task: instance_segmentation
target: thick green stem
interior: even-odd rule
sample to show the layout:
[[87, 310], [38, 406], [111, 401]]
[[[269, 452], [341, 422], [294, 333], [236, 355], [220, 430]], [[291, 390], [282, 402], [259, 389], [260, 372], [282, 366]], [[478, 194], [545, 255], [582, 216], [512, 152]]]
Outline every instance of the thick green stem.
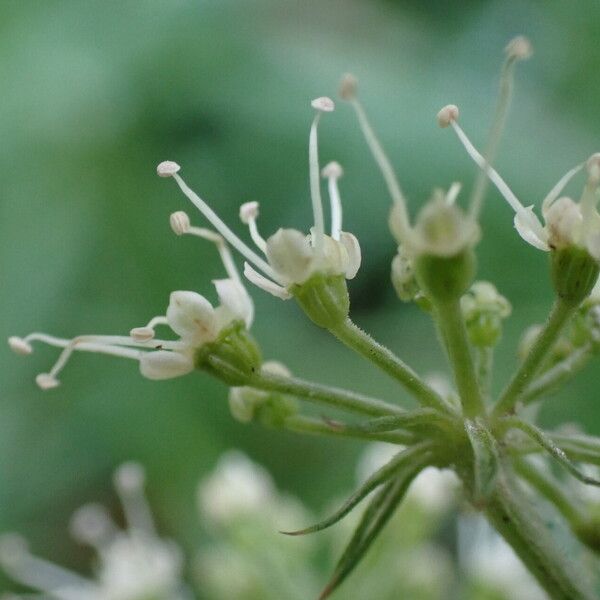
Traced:
[[395, 415], [404, 414], [404, 410], [397, 406], [353, 392], [296, 378], [277, 375], [263, 371], [256, 373], [250, 377], [245, 385], [267, 391], [276, 391], [281, 393], [299, 397], [310, 402], [321, 404], [366, 415], [374, 416]]
[[548, 353], [557, 339], [564, 325], [577, 307], [558, 298], [555, 303], [546, 323], [543, 329], [538, 336], [533, 346], [525, 358], [521, 366], [514, 375], [494, 409], [493, 416], [499, 416], [512, 412], [521, 395], [541, 366]]
[[484, 414], [485, 409], [474, 366], [473, 360], [469, 346], [463, 317], [461, 312], [459, 298], [441, 302], [435, 303], [437, 323], [444, 340], [465, 415], [472, 418]]
[[385, 372], [398, 381], [423, 405], [447, 413], [452, 413], [452, 410], [436, 391], [426, 383], [407, 365], [390, 350], [377, 342], [373, 338], [363, 331], [348, 318], [329, 331], [347, 346], [372, 362]]
[[300, 415], [297, 415], [286, 418], [283, 424], [283, 428], [299, 433], [334, 437], [338, 437], [376, 441], [380, 441], [397, 444], [408, 445], [415, 443], [418, 438], [413, 433], [401, 431], [374, 433], [369, 433], [355, 430], [351, 431], [341, 428], [337, 428], [321, 420]]
[[486, 514], [491, 523], [510, 545], [552, 600], [598, 600], [584, 574], [579, 572], [577, 565], [572, 562], [569, 557], [563, 554], [550, 534], [548, 527], [539, 516], [535, 508], [527, 501], [509, 478], [510, 474], [505, 472], [498, 481], [497, 488], [486, 509]]
[[524, 405], [531, 403], [543, 395], [551, 391], [567, 381], [574, 375], [586, 366], [592, 355], [591, 348], [591, 344], [587, 344], [575, 350], [563, 360], [533, 380], [523, 393], [520, 399]]

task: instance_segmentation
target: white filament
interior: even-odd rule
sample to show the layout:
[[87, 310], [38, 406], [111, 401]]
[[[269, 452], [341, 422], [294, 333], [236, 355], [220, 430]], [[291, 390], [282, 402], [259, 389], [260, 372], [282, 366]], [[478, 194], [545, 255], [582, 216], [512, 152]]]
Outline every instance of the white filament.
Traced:
[[314, 246], [317, 256], [322, 255], [324, 251], [324, 218], [320, 187], [318, 149], [318, 144], [317, 131], [321, 113], [319, 110], [315, 115], [310, 129], [309, 140], [309, 168], [310, 186], [314, 225], [315, 236], [314, 237]]

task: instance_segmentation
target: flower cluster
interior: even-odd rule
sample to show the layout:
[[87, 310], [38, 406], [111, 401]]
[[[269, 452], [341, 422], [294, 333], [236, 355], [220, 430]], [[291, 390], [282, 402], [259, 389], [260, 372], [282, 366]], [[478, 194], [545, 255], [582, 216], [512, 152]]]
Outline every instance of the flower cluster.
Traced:
[[121, 530], [114, 524], [102, 506], [94, 504], [84, 506], [74, 514], [71, 524], [71, 532], [77, 540], [94, 548], [98, 557], [94, 579], [88, 579], [53, 564], [30, 553], [24, 539], [17, 534], [5, 534], [0, 540], [0, 564], [11, 578], [24, 585], [44, 593], [44, 597], [56, 600], [144, 600], [148, 598], [159, 598], [163, 600], [188, 600], [192, 599], [182, 584], [183, 557], [181, 551], [173, 542], [158, 537], [143, 491], [144, 475], [142, 467], [136, 463], [124, 463], [115, 472], [114, 483], [121, 500], [127, 521], [127, 530]]

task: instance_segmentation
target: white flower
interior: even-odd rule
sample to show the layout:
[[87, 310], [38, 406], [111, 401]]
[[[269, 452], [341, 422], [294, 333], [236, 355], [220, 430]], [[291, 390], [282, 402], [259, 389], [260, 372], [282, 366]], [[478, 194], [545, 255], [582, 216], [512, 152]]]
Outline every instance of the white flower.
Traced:
[[[355, 236], [342, 230], [342, 209], [337, 181], [342, 175], [341, 167], [336, 163], [331, 163], [323, 169], [322, 176], [327, 178], [331, 209], [331, 236], [325, 234], [323, 209], [320, 189], [317, 130], [321, 114], [334, 111], [334, 102], [322, 96], [311, 103], [316, 112], [310, 131], [309, 148], [310, 186], [314, 223], [309, 235], [294, 229], [281, 229], [265, 240], [259, 232], [256, 222], [259, 212], [259, 204], [254, 201], [243, 204], [240, 209], [240, 219], [249, 227], [250, 235], [260, 254], [254, 251], [232, 232], [229, 228], [201, 198], [187, 186], [179, 174], [179, 166], [169, 161], [159, 164], [157, 170], [160, 176], [172, 176], [183, 192], [225, 239], [245, 257], [244, 275], [253, 283], [262, 289], [282, 299], [290, 299], [292, 285], [304, 283], [317, 273], [328, 275], [342, 275], [348, 279], [354, 278], [360, 266], [361, 256], [359, 243]], [[178, 218], [173, 225], [178, 232], [187, 225]]]
[[218, 523], [225, 523], [244, 515], [265, 511], [274, 500], [277, 493], [270, 475], [264, 468], [254, 463], [239, 451], [232, 450], [224, 454], [219, 460], [214, 472], [200, 482], [197, 495], [200, 511], [210, 519]]
[[[546, 251], [572, 246], [583, 248], [596, 260], [600, 260], [600, 215], [597, 208], [600, 179], [600, 154], [593, 154], [586, 163], [579, 164], [567, 172], [550, 191], [543, 201], [541, 208], [543, 224], [533, 210], [533, 205], [525, 208], [498, 173], [486, 161], [474, 146], [457, 122], [458, 110], [454, 105], [443, 108], [437, 116], [442, 126], [451, 126], [469, 155], [486, 174], [515, 212], [514, 224], [520, 236], [531, 245], [541, 250]], [[573, 177], [585, 166], [588, 176], [580, 201], [576, 202], [567, 197], [560, 197], [561, 192]]]
[[150, 510], [143, 493], [144, 477], [142, 468], [135, 463], [125, 463], [115, 473], [115, 485], [122, 502], [128, 526], [126, 530], [118, 529], [104, 509], [98, 505], [87, 505], [78, 510], [73, 517], [71, 527], [74, 538], [93, 547], [98, 555], [94, 579], [87, 579], [33, 555], [29, 551], [23, 538], [13, 534], [5, 535], [0, 542], [0, 563], [4, 569], [14, 580], [44, 593], [44, 597], [60, 600], [137, 600], [153, 597], [169, 600], [182, 600], [187, 597], [182, 588], [183, 559], [180, 550], [173, 542], [159, 538], [156, 534]]
[[[153, 380], [177, 377], [191, 372], [194, 368], [193, 356], [198, 348], [215, 340], [224, 329], [236, 321], [243, 321], [246, 327], [250, 327], [254, 312], [253, 303], [244, 286], [231, 257], [229, 250], [221, 236], [209, 230], [189, 226], [185, 215], [178, 214], [176, 218], [171, 217], [171, 224], [177, 223], [178, 234], [185, 233], [201, 237], [215, 243], [218, 249], [228, 277], [213, 281], [220, 303], [215, 308], [204, 296], [192, 291], [172, 291], [166, 314], [154, 317], [146, 325], [132, 329], [129, 336], [95, 335], [84, 335], [69, 339], [59, 338], [42, 333], [32, 333], [23, 338], [12, 336], [8, 341], [10, 347], [18, 354], [31, 354], [33, 342], [38, 341], [64, 349], [49, 373], [41, 373], [36, 378], [37, 385], [45, 391], [56, 387], [60, 384], [58, 376], [75, 350], [93, 352], [138, 360], [142, 376]], [[167, 326], [180, 338], [176, 340], [155, 339], [156, 326]]]

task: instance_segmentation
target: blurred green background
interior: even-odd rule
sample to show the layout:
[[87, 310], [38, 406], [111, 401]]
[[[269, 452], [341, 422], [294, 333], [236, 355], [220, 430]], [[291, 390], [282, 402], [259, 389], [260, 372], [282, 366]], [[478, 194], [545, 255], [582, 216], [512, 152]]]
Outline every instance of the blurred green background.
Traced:
[[[349, 70], [360, 78], [361, 96], [394, 162], [414, 213], [435, 187], [462, 180], [469, 191], [475, 170], [451, 134], [438, 128], [433, 116], [448, 101], [461, 106], [463, 127], [482, 145], [493, 107], [503, 46], [515, 34], [529, 35], [537, 53], [518, 70], [518, 90], [497, 165], [525, 204], [537, 203], [566, 170], [599, 148], [600, 112], [600, 5], [595, 1], [501, 1], [471, 2], [355, 0], [294, 2], [271, 0], [5, 1], [0, 2], [0, 225], [3, 337], [39, 330], [67, 337], [83, 333], [123, 333], [165, 310], [170, 290], [193, 289], [215, 299], [210, 279], [223, 276], [213, 247], [198, 240], [174, 237], [167, 222], [173, 210], [185, 209], [201, 224], [173, 183], [156, 178], [155, 165], [164, 158], [178, 161], [188, 182], [243, 236], [237, 213], [240, 202], [261, 201], [261, 230], [268, 235], [281, 225], [306, 229], [311, 221], [308, 193], [307, 144], [312, 97], [335, 94], [340, 75]], [[123, 459], [139, 459], [149, 470], [149, 494], [163, 531], [194, 549], [198, 527], [194, 498], [195, 484], [226, 448], [239, 447], [272, 470], [279, 487], [298, 495], [315, 508], [352, 483], [358, 443], [320, 441], [238, 424], [228, 414], [226, 387], [199, 373], [164, 383], [143, 380], [132, 362], [84, 354], [75, 357], [64, 372], [60, 388], [43, 394], [33, 380], [55, 360], [57, 351], [39, 346], [27, 360], [0, 349], [0, 531], [17, 530], [28, 536], [35, 550], [77, 569], [88, 563], [88, 554], [69, 541], [64, 531], [71, 511], [90, 499], [114, 504], [109, 473]], [[387, 229], [388, 197], [349, 108], [340, 102], [335, 113], [322, 121], [321, 160], [338, 160], [344, 167], [345, 228], [360, 237], [364, 265], [351, 287], [354, 319], [422, 372], [439, 371], [444, 362], [427, 316], [397, 300], [389, 283], [389, 266], [396, 247]], [[516, 343], [524, 326], [543, 319], [551, 302], [545, 255], [524, 244], [512, 228], [512, 213], [494, 191], [490, 191], [483, 219], [484, 238], [479, 247], [480, 277], [493, 280], [515, 306], [498, 353], [498, 386], [514, 367]], [[295, 306], [252, 289], [258, 311], [254, 331], [267, 357], [282, 360], [297, 374], [407, 402], [387, 379], [312, 326]], [[597, 363], [544, 406], [541, 419], [547, 425], [576, 420], [590, 433], [600, 434]]]

